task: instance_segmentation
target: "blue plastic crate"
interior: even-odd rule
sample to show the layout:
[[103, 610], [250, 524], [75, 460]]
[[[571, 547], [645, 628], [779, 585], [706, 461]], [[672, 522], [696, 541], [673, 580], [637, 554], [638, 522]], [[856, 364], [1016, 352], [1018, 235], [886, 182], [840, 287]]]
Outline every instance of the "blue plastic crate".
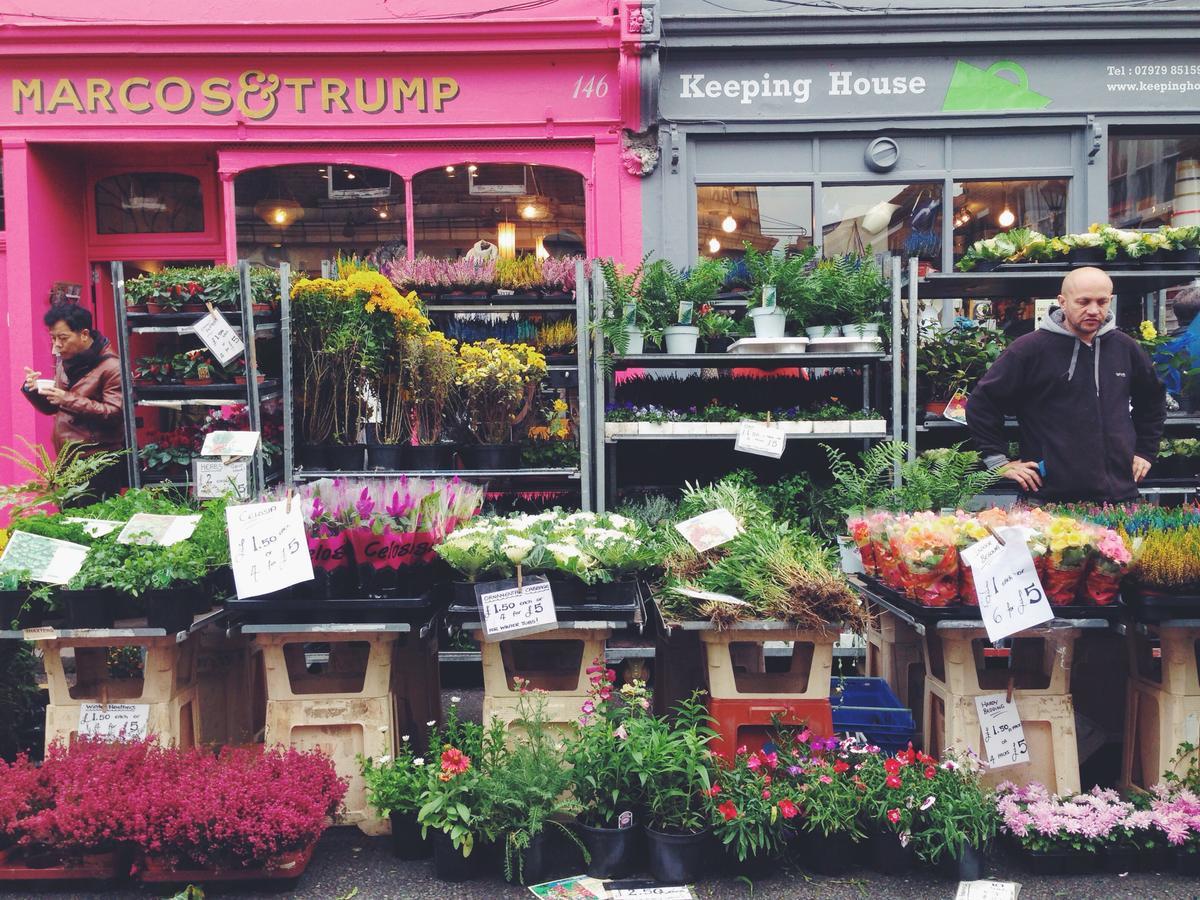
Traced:
[[882, 678], [847, 677], [833, 679], [831, 697], [834, 731], [841, 733], [863, 733], [868, 740], [889, 753], [906, 748], [909, 742], [915, 740], [917, 729], [911, 711], [903, 706]]

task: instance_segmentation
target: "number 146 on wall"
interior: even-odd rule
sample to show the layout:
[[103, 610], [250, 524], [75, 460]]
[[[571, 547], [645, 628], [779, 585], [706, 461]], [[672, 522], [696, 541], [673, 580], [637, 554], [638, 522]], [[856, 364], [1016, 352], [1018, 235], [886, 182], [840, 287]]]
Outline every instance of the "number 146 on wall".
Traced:
[[607, 81], [607, 75], [594, 75], [588, 76], [580, 75], [574, 85], [572, 99], [578, 99], [582, 96], [589, 99], [593, 97], [604, 98], [610, 90]]

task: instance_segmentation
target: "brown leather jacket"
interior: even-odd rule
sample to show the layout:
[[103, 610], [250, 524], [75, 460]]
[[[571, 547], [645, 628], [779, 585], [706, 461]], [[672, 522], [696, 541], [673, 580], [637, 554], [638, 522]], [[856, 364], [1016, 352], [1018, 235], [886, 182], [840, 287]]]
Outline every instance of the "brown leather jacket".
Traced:
[[67, 398], [56, 407], [35, 391], [21, 390], [25, 397], [40, 412], [55, 416], [52, 441], [57, 452], [66, 441], [77, 441], [95, 445], [94, 450], [121, 450], [124, 446], [120, 360], [109, 345], [101, 350], [97, 363], [79, 376], [73, 387], [69, 386], [67, 375], [60, 359], [56, 364], [55, 385], [67, 392]]

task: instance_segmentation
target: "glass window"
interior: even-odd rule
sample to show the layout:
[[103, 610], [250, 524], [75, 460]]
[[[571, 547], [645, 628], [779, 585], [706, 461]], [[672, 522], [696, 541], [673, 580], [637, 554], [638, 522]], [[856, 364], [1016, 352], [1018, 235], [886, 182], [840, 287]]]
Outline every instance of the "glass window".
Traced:
[[812, 186], [744, 186], [697, 186], [698, 252], [700, 256], [717, 256], [740, 258], [744, 253], [744, 245], [747, 241], [760, 252], [798, 250], [806, 248], [812, 244]]
[[294, 268], [309, 272], [319, 271], [322, 260], [332, 260], [339, 254], [372, 255], [380, 261], [407, 255], [404, 181], [400, 176], [382, 169], [317, 163], [256, 169], [241, 173], [234, 180], [238, 257], [272, 266], [286, 261]]
[[539, 256], [581, 255], [586, 252], [584, 176], [561, 168], [530, 164], [490, 164], [465, 162], [422, 171], [413, 178], [413, 191], [416, 251], [440, 258], [460, 258], [479, 243], [482, 251], [496, 245], [502, 257], [535, 253]]
[[822, 253], [827, 257], [849, 254], [892, 254], [905, 258], [916, 257], [937, 265], [941, 259], [942, 184], [933, 182], [908, 184], [825, 185], [822, 189]]
[[195, 233], [204, 231], [204, 211], [200, 179], [194, 176], [165, 172], [124, 173], [101, 179], [95, 185], [96, 232], [101, 235], [120, 234], [154, 234]]
[[1118, 227], [1135, 228], [1154, 228], [1160, 225], [1200, 225], [1200, 136], [1170, 136], [1114, 137], [1109, 140], [1109, 221]]
[[964, 181], [955, 183], [954, 212], [954, 257], [956, 262], [975, 241], [988, 238], [1015, 227], [1028, 227], [1049, 236], [1066, 234], [1069, 179], [1065, 178], [1014, 180]]

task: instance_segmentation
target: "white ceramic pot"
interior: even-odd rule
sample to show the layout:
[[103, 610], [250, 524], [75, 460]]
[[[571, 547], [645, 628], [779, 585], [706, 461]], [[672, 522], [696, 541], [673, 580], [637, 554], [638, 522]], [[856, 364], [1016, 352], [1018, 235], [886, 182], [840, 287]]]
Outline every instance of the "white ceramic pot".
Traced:
[[635, 326], [626, 328], [626, 334], [628, 339], [626, 355], [636, 355], [644, 353], [644, 347], [645, 339], [644, 334], [641, 329]]
[[674, 355], [691, 355], [696, 353], [699, 336], [699, 328], [695, 326], [674, 325], [666, 328], [664, 332], [667, 353]]
[[846, 337], [852, 337], [861, 339], [874, 338], [879, 336], [880, 330], [880, 325], [876, 323], [867, 324], [865, 323], [860, 323], [841, 326], [842, 335]]
[[756, 307], [748, 310], [754, 324], [755, 338], [777, 338], [785, 336], [786, 314], [776, 307], [772, 308]]
[[806, 334], [810, 339], [817, 339], [840, 336], [841, 332], [841, 326], [816, 326], [814, 327], [809, 327], [805, 329]]
[[852, 538], [848, 536], [839, 536], [837, 537], [842, 572], [846, 574], [860, 574], [864, 572], [861, 555]]

